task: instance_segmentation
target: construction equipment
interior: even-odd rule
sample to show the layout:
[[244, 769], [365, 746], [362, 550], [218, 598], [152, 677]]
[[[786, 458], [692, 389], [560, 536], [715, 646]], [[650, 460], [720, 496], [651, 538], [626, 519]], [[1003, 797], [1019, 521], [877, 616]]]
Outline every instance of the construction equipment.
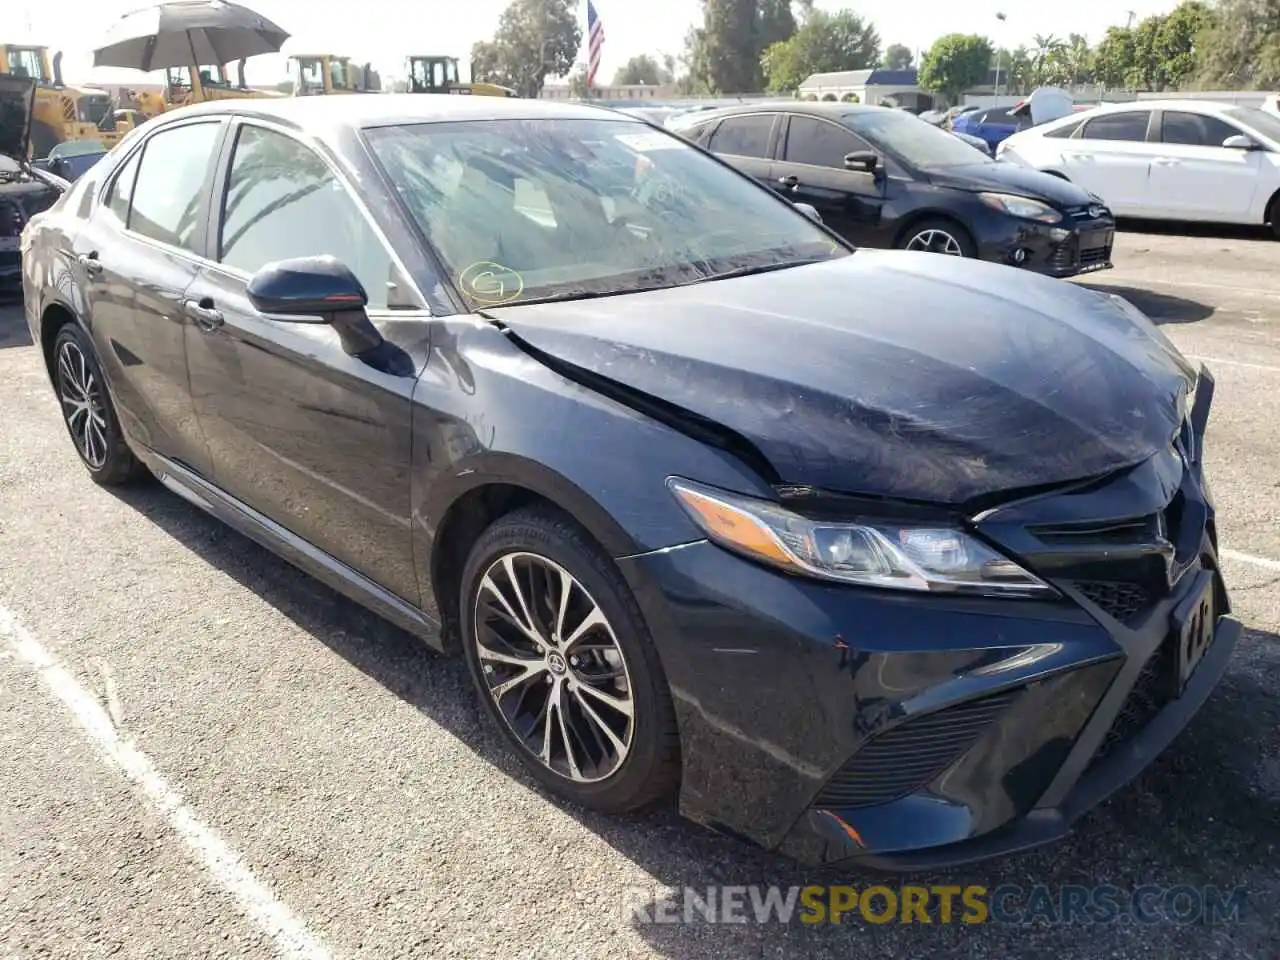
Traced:
[[204, 65], [167, 68], [163, 98], [155, 93], [140, 95], [139, 101], [142, 111], [149, 116], [154, 116], [166, 109], [173, 109], [195, 103], [225, 99], [260, 98], [278, 96], [277, 93], [250, 88], [244, 80], [244, 59], [238, 62], [238, 78], [234, 83], [224, 65]]
[[381, 78], [368, 62], [363, 67], [353, 64], [349, 57], [330, 54], [301, 54], [290, 57], [289, 73], [295, 96], [365, 93], [381, 92]]
[[70, 140], [97, 140], [110, 147], [132, 128], [132, 123], [120, 116], [110, 95], [101, 89], [66, 85], [62, 79], [59, 52], [50, 59], [48, 48], [40, 45], [0, 44], [0, 74], [33, 80], [36, 85], [29, 146], [30, 158], [45, 158], [58, 143]]
[[420, 93], [514, 97], [519, 96], [513, 89], [496, 84], [484, 82], [461, 83], [459, 79], [459, 60], [455, 57], [427, 55], [408, 56], [409, 92]]

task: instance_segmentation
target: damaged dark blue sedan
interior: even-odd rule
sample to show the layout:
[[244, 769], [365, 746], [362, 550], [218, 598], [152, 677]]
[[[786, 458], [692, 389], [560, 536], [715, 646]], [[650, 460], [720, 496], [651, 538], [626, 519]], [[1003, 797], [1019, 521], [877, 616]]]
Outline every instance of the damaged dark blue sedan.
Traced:
[[438, 648], [463, 654], [486, 712], [537, 780], [559, 797], [598, 810], [624, 812], [674, 795], [693, 820], [810, 861], [914, 868], [966, 861], [1050, 841], [1151, 761], [1190, 720], [1220, 678], [1239, 634], [1218, 569], [1214, 509], [1201, 466], [1213, 386], [1128, 302], [1010, 268], [926, 253], [856, 251], [792, 204], [685, 141], [636, 119], [588, 106], [485, 98], [386, 96], [223, 101], [171, 113], [134, 132], [23, 233], [26, 312], [74, 446], [95, 481], [120, 484], [150, 471], [166, 486]]

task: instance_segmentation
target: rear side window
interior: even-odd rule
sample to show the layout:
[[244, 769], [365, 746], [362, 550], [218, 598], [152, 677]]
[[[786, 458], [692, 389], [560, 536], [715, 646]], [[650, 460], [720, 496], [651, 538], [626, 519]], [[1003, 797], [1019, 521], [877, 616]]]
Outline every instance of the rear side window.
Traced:
[[1070, 138], [1074, 133], [1084, 122], [1084, 118], [1079, 118], [1054, 129], [1044, 133], [1044, 137], [1057, 138]]
[[197, 123], [162, 131], [151, 138], [144, 147], [130, 206], [128, 226], [131, 231], [161, 242], [197, 253], [196, 244], [201, 219], [202, 201], [208, 192], [207, 185], [221, 127], [220, 123]]
[[727, 118], [720, 123], [711, 138], [710, 148], [713, 152], [739, 156], [765, 159], [769, 158], [769, 138], [774, 118], [773, 114], [756, 114], [752, 115]]
[[1172, 144], [1220, 147], [1227, 138], [1237, 135], [1239, 131], [1216, 117], [1186, 112], [1167, 111], [1162, 114], [1162, 142]]
[[1145, 141], [1150, 115], [1150, 111], [1127, 111], [1098, 116], [1086, 121], [1082, 134], [1084, 139], [1119, 141]]
[[123, 223], [127, 223], [129, 208], [133, 192], [141, 151], [137, 151], [125, 163], [111, 185], [105, 199], [106, 207]]
[[794, 116], [790, 119], [784, 156], [787, 162], [798, 163], [844, 170], [844, 156], [855, 151], [871, 149], [868, 145], [849, 131], [833, 123], [805, 116]]

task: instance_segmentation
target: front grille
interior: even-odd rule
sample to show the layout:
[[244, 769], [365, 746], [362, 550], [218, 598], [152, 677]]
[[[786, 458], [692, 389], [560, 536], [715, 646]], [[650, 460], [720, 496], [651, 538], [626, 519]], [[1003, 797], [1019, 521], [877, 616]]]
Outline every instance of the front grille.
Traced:
[[1128, 623], [1136, 619], [1149, 608], [1153, 599], [1149, 591], [1142, 584], [1125, 582], [1091, 581], [1079, 581], [1074, 583], [1075, 588], [1110, 616], [1119, 621]]
[[1163, 643], [1144, 665], [1098, 750], [1090, 762], [1091, 767], [1104, 759], [1146, 727], [1170, 701], [1170, 679], [1175, 668], [1173, 638]]
[[991, 695], [910, 719], [870, 739], [825, 786], [814, 802], [815, 807], [833, 809], [872, 806], [889, 802], [917, 791], [934, 779], [964, 754], [988, 727], [1017, 698], [1017, 690]]

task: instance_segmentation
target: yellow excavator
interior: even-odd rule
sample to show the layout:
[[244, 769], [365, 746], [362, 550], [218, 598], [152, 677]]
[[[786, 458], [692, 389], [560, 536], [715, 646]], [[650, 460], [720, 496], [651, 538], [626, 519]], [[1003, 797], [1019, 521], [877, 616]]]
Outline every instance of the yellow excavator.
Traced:
[[352, 63], [349, 57], [330, 54], [301, 54], [290, 57], [289, 72], [295, 96], [371, 93], [381, 92], [381, 79], [370, 63], [366, 63], [363, 67]]
[[166, 69], [166, 82], [162, 91], [144, 91], [135, 95], [133, 104], [148, 119], [168, 110], [200, 102], [225, 99], [264, 98], [282, 95], [277, 93], [249, 88], [244, 79], [244, 60], [238, 63], [238, 78], [233, 81], [225, 65], [204, 65]]
[[120, 111], [108, 92], [95, 88], [66, 85], [61, 76], [61, 52], [50, 58], [48, 48], [40, 45], [0, 44], [0, 73], [34, 80], [36, 85], [34, 109], [31, 120], [30, 151], [32, 159], [45, 158], [58, 143], [77, 140], [97, 140], [109, 148], [133, 127], [127, 111]]
[[459, 60], [455, 57], [428, 55], [408, 56], [409, 92], [442, 94], [517, 97], [516, 91], [501, 85], [484, 82], [461, 83], [459, 79]]

